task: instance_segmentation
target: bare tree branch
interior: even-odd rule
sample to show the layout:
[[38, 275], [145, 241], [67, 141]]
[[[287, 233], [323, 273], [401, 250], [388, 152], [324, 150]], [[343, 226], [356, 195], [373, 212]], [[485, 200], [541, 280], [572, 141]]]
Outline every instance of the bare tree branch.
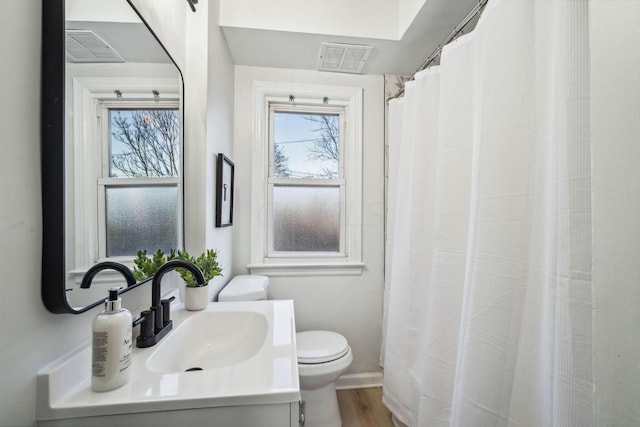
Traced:
[[180, 132], [178, 115], [175, 110], [163, 109], [154, 109], [152, 110], [139, 110], [131, 112], [131, 120], [119, 111], [113, 119], [112, 135], [115, 140], [121, 142], [125, 148], [124, 153], [111, 155], [113, 168], [128, 177], [144, 176], [149, 177], [173, 177], [179, 175], [179, 138]]
[[314, 146], [309, 151], [310, 158], [322, 161], [335, 161], [336, 168], [323, 167], [323, 174], [325, 178], [337, 178], [338, 174], [337, 165], [339, 164], [340, 146], [340, 133], [338, 115], [321, 114], [323, 115], [311, 115], [305, 116], [305, 119], [318, 124], [318, 128], [312, 130], [320, 135], [313, 140]]

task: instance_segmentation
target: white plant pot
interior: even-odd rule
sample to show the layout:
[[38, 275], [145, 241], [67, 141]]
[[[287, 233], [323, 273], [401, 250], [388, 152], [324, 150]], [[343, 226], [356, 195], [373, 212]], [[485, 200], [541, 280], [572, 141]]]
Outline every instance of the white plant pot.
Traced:
[[208, 286], [202, 286], [198, 287], [184, 287], [185, 294], [185, 298], [184, 302], [186, 310], [196, 311], [197, 310], [202, 310], [208, 306], [209, 300], [209, 291]]

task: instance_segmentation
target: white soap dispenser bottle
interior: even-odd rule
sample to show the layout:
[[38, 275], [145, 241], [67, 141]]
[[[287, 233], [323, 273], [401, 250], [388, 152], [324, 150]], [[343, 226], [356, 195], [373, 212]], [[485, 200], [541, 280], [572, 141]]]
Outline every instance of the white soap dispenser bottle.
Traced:
[[105, 303], [105, 310], [96, 317], [93, 322], [92, 349], [92, 377], [91, 384], [92, 390], [100, 392], [116, 389], [129, 381], [131, 376], [130, 369], [132, 354], [132, 317], [129, 311], [121, 307], [121, 300], [118, 296], [119, 288], [110, 288], [109, 296]]

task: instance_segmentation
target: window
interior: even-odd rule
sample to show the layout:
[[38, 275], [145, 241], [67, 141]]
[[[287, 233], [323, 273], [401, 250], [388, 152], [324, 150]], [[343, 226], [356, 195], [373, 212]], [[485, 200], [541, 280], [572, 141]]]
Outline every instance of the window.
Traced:
[[327, 254], [344, 254], [344, 204], [343, 199], [345, 184], [341, 155], [343, 139], [341, 133], [344, 116], [344, 108], [303, 106], [293, 109], [287, 105], [272, 103], [270, 107], [270, 166], [269, 187], [270, 211], [269, 256], [286, 255], [315, 252]]
[[248, 267], [253, 274], [283, 275], [292, 274], [360, 274], [362, 268], [361, 257], [361, 171], [362, 153], [361, 130], [361, 89], [303, 85], [284, 87], [266, 83], [257, 85], [254, 93], [257, 104], [254, 113], [260, 128], [253, 145], [252, 210], [255, 219], [252, 223], [252, 264]]
[[160, 249], [166, 252], [179, 246], [181, 184], [180, 171], [181, 159], [179, 110], [175, 103], [150, 101], [139, 102], [108, 101], [100, 103], [102, 128], [102, 177], [97, 181], [99, 202], [98, 217], [100, 258], [133, 257], [139, 249], [146, 249], [150, 252]]
[[183, 222], [182, 133], [182, 116], [179, 99], [180, 81], [174, 78], [92, 78], [74, 77], [72, 81], [73, 116], [67, 127], [68, 148], [67, 158], [68, 194], [73, 196], [67, 198], [67, 253], [70, 287], [79, 282], [86, 269], [97, 262], [110, 259], [132, 265], [132, 260], [138, 249], [156, 250], [182, 247]]

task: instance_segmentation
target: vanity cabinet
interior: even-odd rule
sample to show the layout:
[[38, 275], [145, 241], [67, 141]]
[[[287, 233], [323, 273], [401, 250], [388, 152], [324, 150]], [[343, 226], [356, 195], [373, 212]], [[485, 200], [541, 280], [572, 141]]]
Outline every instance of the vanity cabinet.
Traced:
[[298, 402], [286, 404], [269, 404], [241, 406], [234, 406], [144, 413], [123, 414], [93, 417], [86, 417], [39, 421], [38, 425], [54, 427], [101, 427], [124, 426], [149, 427], [192, 426], [223, 427], [299, 427], [299, 421]]

